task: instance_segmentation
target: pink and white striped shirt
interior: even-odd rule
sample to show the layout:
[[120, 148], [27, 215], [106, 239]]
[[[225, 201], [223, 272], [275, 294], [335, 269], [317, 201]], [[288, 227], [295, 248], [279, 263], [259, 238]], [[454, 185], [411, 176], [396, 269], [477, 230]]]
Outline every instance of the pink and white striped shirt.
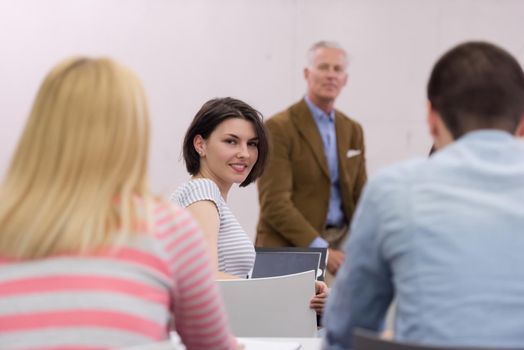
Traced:
[[196, 224], [187, 211], [164, 203], [157, 203], [155, 210], [154, 233], [135, 235], [128, 244], [117, 249], [84, 256], [66, 255], [48, 257], [44, 259], [18, 261], [0, 258], [0, 349], [49, 350], [95, 350], [131, 346], [164, 340], [168, 338], [169, 326], [174, 318], [174, 326], [188, 350], [193, 349], [233, 349], [236, 343], [230, 332], [221, 299], [216, 286], [205, 243]]

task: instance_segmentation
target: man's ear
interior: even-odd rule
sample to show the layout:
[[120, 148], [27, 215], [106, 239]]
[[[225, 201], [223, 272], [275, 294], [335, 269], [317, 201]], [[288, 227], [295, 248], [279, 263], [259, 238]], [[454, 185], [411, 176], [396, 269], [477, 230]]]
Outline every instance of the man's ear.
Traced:
[[193, 140], [193, 145], [196, 151], [200, 156], [204, 156], [205, 155], [206, 147], [206, 143], [204, 138], [200, 135], [196, 135]]
[[348, 81], [349, 76], [346, 70], [345, 75], [345, 77], [344, 77], [342, 86], [346, 86]]
[[435, 110], [428, 100], [428, 115], [427, 119], [430, 133], [433, 139], [435, 147], [438, 150], [451, 143], [455, 141], [451, 133], [445, 124], [439, 112]]
[[430, 101], [428, 101], [427, 104], [427, 120], [429, 131], [430, 134], [435, 142], [438, 137], [439, 133], [438, 124], [438, 117], [439, 119], [438, 113], [434, 110]]
[[520, 123], [519, 123], [516, 131], [515, 134], [516, 137], [524, 137], [524, 116], [523, 116], [520, 121]]
[[307, 67], [306, 66], [303, 70], [303, 75], [305, 80], [307, 80], [309, 76], [309, 68]]

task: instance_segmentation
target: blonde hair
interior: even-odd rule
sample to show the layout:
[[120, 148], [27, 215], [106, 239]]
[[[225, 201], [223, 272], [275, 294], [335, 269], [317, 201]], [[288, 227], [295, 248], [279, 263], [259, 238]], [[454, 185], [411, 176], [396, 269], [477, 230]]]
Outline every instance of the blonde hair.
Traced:
[[[109, 59], [73, 58], [58, 64], [46, 77], [40, 88], [0, 192], [0, 255], [18, 258], [39, 258], [62, 253], [82, 253], [109, 243], [121, 242], [144, 225], [139, 216], [149, 222], [147, 212], [149, 197], [146, 178], [149, 138], [149, 119], [146, 99], [140, 81], [131, 71]], [[139, 205], [144, 198], [146, 206]]]

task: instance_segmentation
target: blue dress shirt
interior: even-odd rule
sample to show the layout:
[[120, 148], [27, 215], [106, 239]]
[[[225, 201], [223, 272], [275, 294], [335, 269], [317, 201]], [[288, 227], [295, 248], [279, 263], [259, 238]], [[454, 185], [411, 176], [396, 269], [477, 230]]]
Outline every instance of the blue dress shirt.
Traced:
[[361, 198], [352, 222], [351, 235], [344, 247], [346, 259], [339, 271], [326, 306], [324, 322], [325, 330], [324, 349], [351, 349], [351, 332], [357, 327], [378, 330], [382, 324], [385, 313], [394, 295], [398, 298], [394, 332], [396, 340], [446, 346], [524, 347], [524, 143], [503, 131], [483, 130], [468, 133], [429, 158], [406, 162], [383, 171], [368, 183]]
[[[315, 105], [306, 95], [304, 99], [310, 110], [317, 126], [324, 145], [324, 153], [326, 157], [331, 181], [330, 195], [328, 211], [326, 221], [326, 225], [341, 226], [344, 222], [344, 213], [342, 209], [342, 199], [340, 193], [338, 162], [338, 156], [336, 139], [335, 118], [335, 111], [333, 110], [328, 114]], [[310, 247], [327, 247], [328, 243], [320, 237], [313, 241]]]

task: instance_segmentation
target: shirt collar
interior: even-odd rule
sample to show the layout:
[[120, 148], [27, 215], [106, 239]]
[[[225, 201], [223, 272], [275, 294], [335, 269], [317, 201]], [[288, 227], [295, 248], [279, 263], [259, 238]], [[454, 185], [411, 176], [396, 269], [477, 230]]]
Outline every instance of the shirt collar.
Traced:
[[321, 121], [325, 118], [327, 118], [331, 121], [334, 121], [335, 115], [335, 111], [333, 110], [329, 113], [325, 112], [313, 103], [306, 94], [304, 97], [304, 99], [310, 110], [313, 116], [317, 121]]
[[485, 141], [492, 140], [510, 140], [516, 137], [510, 133], [506, 131], [494, 129], [479, 129], [472, 131], [468, 132], [460, 137], [458, 140], [487, 140]]

